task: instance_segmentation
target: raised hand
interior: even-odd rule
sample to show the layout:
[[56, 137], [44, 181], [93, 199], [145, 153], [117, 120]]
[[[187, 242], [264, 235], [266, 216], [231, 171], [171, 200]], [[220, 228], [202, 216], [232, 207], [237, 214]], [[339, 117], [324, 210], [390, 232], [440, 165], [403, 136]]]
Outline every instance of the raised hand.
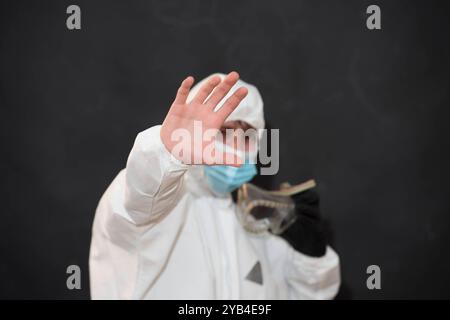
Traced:
[[219, 156], [224, 151], [216, 150], [214, 140], [216, 135], [227, 118], [246, 96], [248, 92], [246, 88], [242, 87], [236, 90], [225, 102], [219, 110], [213, 111], [217, 105], [227, 94], [240, 78], [238, 72], [230, 72], [223, 80], [218, 76], [211, 77], [200, 89], [190, 103], [187, 103], [187, 98], [194, 81], [193, 77], [189, 77], [184, 80], [179, 88], [175, 99], [162, 125], [160, 133], [162, 142], [170, 153], [185, 164], [205, 164], [209, 165], [222, 164], [237, 166], [241, 165], [243, 159], [236, 156]]

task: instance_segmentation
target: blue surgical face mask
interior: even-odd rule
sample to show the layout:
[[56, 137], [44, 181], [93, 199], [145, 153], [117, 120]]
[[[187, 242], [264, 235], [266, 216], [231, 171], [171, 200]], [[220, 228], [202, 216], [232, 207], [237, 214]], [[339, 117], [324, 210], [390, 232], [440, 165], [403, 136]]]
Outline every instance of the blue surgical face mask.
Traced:
[[257, 173], [256, 164], [245, 163], [239, 167], [235, 167], [222, 165], [210, 166], [205, 166], [204, 170], [206, 178], [210, 187], [211, 187], [213, 191], [219, 194], [225, 194], [233, 191], [238, 188], [243, 184], [251, 180]]

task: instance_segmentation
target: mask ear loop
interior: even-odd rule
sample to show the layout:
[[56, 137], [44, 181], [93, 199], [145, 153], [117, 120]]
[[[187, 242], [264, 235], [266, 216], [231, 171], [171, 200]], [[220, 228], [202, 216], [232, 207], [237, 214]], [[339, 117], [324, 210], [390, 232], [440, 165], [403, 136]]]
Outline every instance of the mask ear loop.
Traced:
[[237, 149], [235, 149], [229, 146], [218, 140], [217, 140], [213, 143], [215, 143], [215, 150], [223, 154], [223, 155], [225, 158], [227, 153], [230, 154], [237, 156], [245, 162], [245, 161], [244, 157], [245, 153]]

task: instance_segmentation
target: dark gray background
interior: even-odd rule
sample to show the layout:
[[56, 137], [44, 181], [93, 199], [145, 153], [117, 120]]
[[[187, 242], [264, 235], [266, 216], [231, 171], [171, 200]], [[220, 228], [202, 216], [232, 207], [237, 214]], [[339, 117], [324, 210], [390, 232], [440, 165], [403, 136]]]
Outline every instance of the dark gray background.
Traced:
[[[199, 79], [213, 72], [238, 70], [244, 80], [256, 84], [264, 97], [267, 121], [272, 128], [280, 128], [281, 146], [280, 171], [274, 182], [300, 182], [312, 177], [317, 180], [322, 201], [322, 211], [333, 231], [333, 245], [341, 257], [343, 282], [340, 298], [450, 298], [449, 213], [450, 170], [449, 135], [449, 5], [444, 1], [293, 1], [60, 1], [2, 1], [0, 5], [0, 107], [1, 153], [0, 298], [89, 298], [88, 255], [91, 225], [97, 201], [111, 180], [124, 165], [136, 134], [150, 126], [161, 123], [181, 79], [190, 74]], [[82, 31], [68, 31], [65, 25], [66, 7], [74, 2], [82, 8]], [[71, 263], [82, 267], [82, 290], [67, 291], [65, 269]], [[368, 4], [378, 4], [382, 11], [382, 31], [368, 31], [365, 25]], [[382, 273], [382, 291], [369, 291], [366, 287], [366, 267], [372, 264], [380, 265]]]

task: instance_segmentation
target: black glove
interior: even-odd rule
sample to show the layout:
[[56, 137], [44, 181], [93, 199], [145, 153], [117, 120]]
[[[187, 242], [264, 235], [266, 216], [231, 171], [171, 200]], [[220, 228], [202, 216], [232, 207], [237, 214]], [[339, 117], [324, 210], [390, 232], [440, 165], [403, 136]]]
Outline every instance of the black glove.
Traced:
[[306, 255], [314, 257], [321, 257], [326, 253], [327, 240], [324, 223], [322, 221], [319, 209], [319, 197], [317, 192], [313, 189], [310, 189], [292, 196], [292, 198], [296, 205], [296, 210], [297, 218], [296, 222], [287, 229], [281, 236], [292, 245], [294, 249]]

